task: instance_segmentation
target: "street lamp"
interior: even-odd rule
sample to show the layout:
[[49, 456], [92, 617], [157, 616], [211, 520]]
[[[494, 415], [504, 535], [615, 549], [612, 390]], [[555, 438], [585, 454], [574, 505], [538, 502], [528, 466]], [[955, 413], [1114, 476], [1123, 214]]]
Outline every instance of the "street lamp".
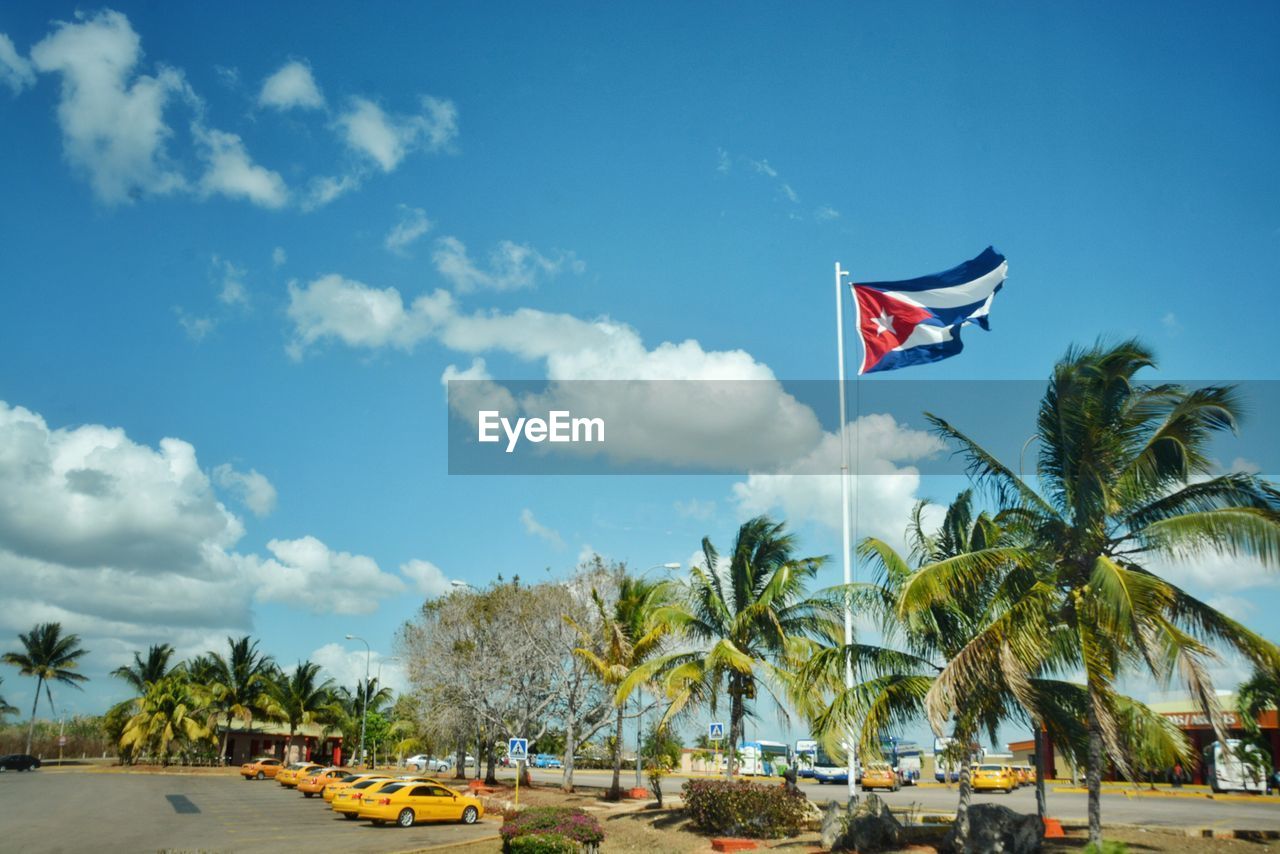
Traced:
[[362, 709], [360, 737], [358, 750], [361, 761], [364, 761], [364, 749], [365, 727], [367, 715], [369, 670], [371, 655], [371, 648], [366, 639], [347, 633], [346, 640], [358, 640], [366, 645], [366, 667], [364, 679], [362, 686]]
[[[636, 788], [643, 788], [642, 761], [641, 757], [643, 737], [643, 708], [642, 687], [637, 687], [637, 703], [638, 707], [637, 722], [637, 745], [635, 762]], [[674, 562], [653, 565], [641, 573], [641, 577], [654, 570], [659, 568], [671, 571], [680, 569], [682, 564]]]

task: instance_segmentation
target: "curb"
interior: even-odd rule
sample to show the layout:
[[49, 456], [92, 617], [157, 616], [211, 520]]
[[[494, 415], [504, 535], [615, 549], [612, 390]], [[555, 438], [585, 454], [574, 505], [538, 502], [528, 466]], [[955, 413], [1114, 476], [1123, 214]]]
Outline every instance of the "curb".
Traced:
[[[1113, 788], [1109, 790], [1103, 789], [1102, 793], [1115, 796], [1122, 795], [1128, 798], [1138, 797], [1151, 798], [1166, 798], [1171, 799], [1188, 798], [1266, 804], [1280, 804], [1280, 796], [1238, 793], [1214, 793], [1208, 790], [1202, 791], [1183, 791], [1179, 792], [1164, 790], [1151, 791]], [[1085, 787], [1057, 786], [1052, 789], [1053, 793], [1076, 794], [1088, 794]]]

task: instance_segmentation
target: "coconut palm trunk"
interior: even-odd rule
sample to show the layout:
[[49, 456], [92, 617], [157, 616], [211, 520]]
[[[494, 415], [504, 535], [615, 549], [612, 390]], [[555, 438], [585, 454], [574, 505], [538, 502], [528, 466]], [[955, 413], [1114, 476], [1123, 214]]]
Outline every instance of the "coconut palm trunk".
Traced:
[[563, 792], [570, 793], [574, 792], [574, 756], [577, 749], [576, 730], [576, 722], [571, 715], [566, 722], [566, 744], [563, 764], [561, 788]]
[[37, 706], [41, 688], [43, 685], [43, 677], [38, 677], [37, 687], [33, 701], [32, 710], [26, 744], [26, 753], [31, 755]]
[[1035, 785], [1037, 809], [1038, 815], [1042, 823], [1047, 819], [1047, 805], [1045, 788], [1046, 746], [1046, 740], [1042, 723], [1033, 720], [1034, 732], [1035, 774]]
[[972, 797], [972, 784], [970, 766], [967, 755], [962, 762], [959, 778], [959, 795], [955, 823], [957, 838], [962, 841], [967, 841], [969, 836], [969, 829], [968, 810], [970, 806]]
[[621, 776], [622, 746], [624, 715], [623, 705], [619, 704], [616, 710], [615, 738], [613, 748], [612, 763], [613, 773], [611, 785], [608, 794], [609, 799], [617, 800], [621, 798], [620, 780]]
[[1094, 706], [1096, 698], [1092, 696], [1087, 718], [1088, 736], [1088, 759], [1086, 771], [1086, 782], [1088, 803], [1087, 808], [1090, 842], [1100, 850], [1102, 845], [1101, 806], [1100, 796], [1103, 754], [1103, 737], [1100, 722]]
[[740, 690], [731, 693], [730, 716], [730, 725], [727, 764], [727, 778], [731, 780], [738, 772], [738, 749], [742, 742], [745, 716], [745, 703]]

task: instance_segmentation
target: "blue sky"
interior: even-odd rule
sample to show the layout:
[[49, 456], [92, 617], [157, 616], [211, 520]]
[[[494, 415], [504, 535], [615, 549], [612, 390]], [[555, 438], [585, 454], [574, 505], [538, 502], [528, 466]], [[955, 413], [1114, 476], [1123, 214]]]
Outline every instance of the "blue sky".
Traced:
[[[913, 370], [911, 379], [1041, 379], [1070, 343], [1136, 333], [1157, 347], [1165, 376], [1192, 379], [1273, 379], [1270, 313], [1257, 310], [1280, 270], [1279, 15], [1271, 4], [1236, 4], [1224, 15], [1195, 4], [541, 4], [270, 5], [244, 9], [123, 3], [101, 8], [45, 3], [0, 8], [0, 401], [0, 476], [11, 499], [0, 499], [0, 631], [11, 637], [38, 619], [60, 619], [93, 649], [86, 692], [62, 691], [70, 708], [93, 712], [124, 693], [103, 675], [145, 644], [169, 639], [185, 654], [248, 630], [285, 663], [312, 656], [346, 680], [364, 664], [342, 637], [355, 632], [388, 656], [395, 627], [450, 579], [565, 576], [585, 548], [639, 567], [689, 559], [704, 534], [725, 545], [741, 519], [764, 509], [789, 518], [808, 553], [839, 552], [832, 511], [807, 486], [730, 477], [448, 477], [444, 442], [446, 369], [505, 379], [717, 374], [824, 380], [833, 376], [832, 262], [864, 280], [902, 279], [951, 266], [993, 244], [1009, 258], [1010, 280], [993, 307], [993, 332], [968, 331], [962, 357]], [[1198, 567], [1177, 577], [1269, 633], [1275, 582], [1256, 570]], [[949, 498], [955, 481], [906, 477], [867, 495], [868, 530], [893, 534], [914, 497]], [[32, 686], [8, 672], [2, 693], [24, 709]], [[616, 332], [607, 346], [591, 343], [603, 323]]]

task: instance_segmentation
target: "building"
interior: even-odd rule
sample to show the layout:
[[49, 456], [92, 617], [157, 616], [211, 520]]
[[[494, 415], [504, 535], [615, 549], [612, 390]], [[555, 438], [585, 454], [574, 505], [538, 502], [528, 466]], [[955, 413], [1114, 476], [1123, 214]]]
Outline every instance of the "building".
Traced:
[[[1148, 704], [1152, 710], [1170, 719], [1188, 736], [1195, 756], [1200, 758], [1204, 748], [1217, 740], [1207, 716], [1189, 696], [1169, 701]], [[1280, 767], [1280, 720], [1276, 709], [1261, 712], [1257, 721], [1262, 730], [1264, 744], [1269, 750], [1272, 768]], [[1056, 779], [1084, 778], [1083, 769], [1073, 769], [1069, 760], [1055, 748], [1050, 740], [1046, 747], [1046, 778]], [[1218, 697], [1225, 725], [1231, 738], [1243, 738], [1245, 734], [1237, 708], [1235, 694], [1225, 694]], [[1033, 739], [1009, 743], [1008, 747], [1018, 764], [1035, 764]], [[1199, 760], [1188, 769], [1193, 783], [1200, 784], [1204, 782]], [[1109, 773], [1106, 778], [1113, 779], [1115, 773]]]
[[235, 718], [228, 729], [224, 720], [219, 722], [217, 729], [218, 744], [227, 735], [226, 764], [238, 765], [263, 756], [275, 757], [285, 762], [320, 761], [337, 765], [342, 763], [344, 752], [341, 735], [325, 731], [323, 727], [315, 724], [302, 725], [296, 731], [286, 753], [286, 745], [289, 741], [289, 727], [285, 724], [262, 722], [247, 722]]

